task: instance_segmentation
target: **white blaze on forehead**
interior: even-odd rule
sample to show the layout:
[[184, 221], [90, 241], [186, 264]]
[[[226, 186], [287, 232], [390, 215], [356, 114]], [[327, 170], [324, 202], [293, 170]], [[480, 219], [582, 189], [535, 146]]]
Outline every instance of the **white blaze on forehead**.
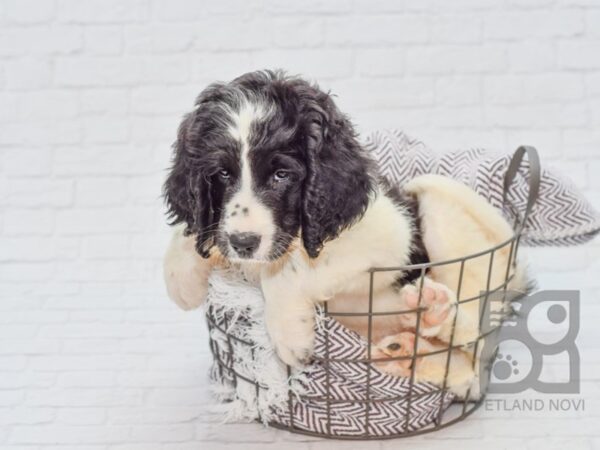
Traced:
[[240, 142], [248, 151], [248, 140], [253, 123], [265, 117], [267, 113], [266, 109], [262, 104], [257, 102], [243, 101], [241, 105], [237, 111], [230, 111], [230, 116], [232, 123], [228, 130], [232, 137]]
[[268, 109], [262, 104], [258, 102], [244, 101], [237, 111], [229, 111], [231, 123], [228, 129], [229, 134], [240, 144], [241, 149], [239, 162], [241, 170], [238, 190], [225, 207], [226, 218], [224, 227], [226, 233], [247, 232], [258, 233], [261, 237], [261, 243], [254, 256], [257, 260], [267, 257], [272, 247], [272, 243], [275, 232], [275, 228], [272, 211], [261, 202], [253, 188], [253, 178], [252, 169], [249, 158], [251, 134], [253, 124], [261, 120], [265, 120], [269, 113]]

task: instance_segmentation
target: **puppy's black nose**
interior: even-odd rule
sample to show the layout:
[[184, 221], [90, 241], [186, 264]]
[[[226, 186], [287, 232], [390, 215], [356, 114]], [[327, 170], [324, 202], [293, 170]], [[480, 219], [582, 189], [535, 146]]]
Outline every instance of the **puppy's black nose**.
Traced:
[[255, 251], [258, 247], [262, 237], [258, 234], [250, 232], [242, 232], [242, 233], [229, 234], [229, 240], [232, 247], [237, 253], [241, 257], [250, 257]]

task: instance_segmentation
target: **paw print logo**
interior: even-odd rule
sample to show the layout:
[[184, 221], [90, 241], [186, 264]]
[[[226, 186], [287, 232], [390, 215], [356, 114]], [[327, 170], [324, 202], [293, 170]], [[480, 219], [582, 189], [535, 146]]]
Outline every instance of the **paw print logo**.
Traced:
[[[480, 358], [484, 363], [480, 365], [479, 381], [482, 392], [515, 394], [530, 389], [543, 393], [579, 393], [580, 367], [580, 358], [575, 340], [579, 331], [579, 291], [540, 291], [528, 296], [513, 295], [507, 302], [507, 293], [500, 293], [496, 296], [489, 295], [489, 302], [485, 302], [480, 313], [483, 318], [482, 328], [485, 338]], [[544, 363], [558, 356], [568, 359], [569, 363], [565, 369], [566, 373], [556, 378], [562, 381], [549, 380], [542, 376]], [[499, 318], [495, 312], [505, 311], [508, 304], [516, 314]], [[502, 344], [502, 353], [496, 355], [497, 348]], [[509, 353], [505, 347], [512, 343]]]
[[499, 380], [508, 380], [511, 376], [515, 375], [519, 375], [518, 361], [512, 358], [511, 354], [504, 355], [499, 353], [496, 358], [496, 360], [492, 368], [492, 371], [495, 377]]

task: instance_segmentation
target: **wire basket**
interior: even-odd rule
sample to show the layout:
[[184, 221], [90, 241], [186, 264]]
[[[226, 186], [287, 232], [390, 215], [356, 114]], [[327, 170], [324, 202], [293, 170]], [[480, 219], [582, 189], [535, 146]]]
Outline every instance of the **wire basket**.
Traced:
[[[490, 299], [499, 297], [503, 303], [515, 299], [508, 290], [515, 273], [514, 268], [522, 233], [539, 191], [540, 179], [539, 157], [534, 147], [522, 146], [517, 149], [506, 170], [503, 197], [504, 205], [514, 217], [513, 237], [487, 250], [447, 261], [395, 267], [373, 267], [368, 272], [370, 285], [367, 312], [328, 311], [326, 301], [321, 312], [325, 317], [320, 323], [327, 330], [319, 336], [313, 366], [319, 370], [309, 376], [320, 377], [321, 388], [310, 395], [298, 395], [296, 390], [288, 389], [287, 407], [277, 412], [268, 420], [271, 426], [302, 434], [327, 438], [355, 440], [360, 439], [382, 439], [411, 436], [441, 429], [459, 421], [471, 414], [483, 403], [497, 349], [498, 333], [506, 314], [493, 318], [490, 307]], [[449, 341], [431, 352], [419, 352], [421, 315], [425, 309], [421, 305], [425, 275], [430, 271], [446, 265], [457, 265], [459, 274], [457, 285], [448, 287], [455, 290], [457, 301]], [[210, 303], [206, 313], [209, 330], [210, 347], [215, 363], [217, 378], [228, 380], [234, 387], [241, 383], [254, 390], [257, 402], [269, 387], [237, 370], [234, 363], [236, 348], [247, 350], [252, 356], [257, 343], [239, 337], [230, 332], [233, 318], [217, 319]], [[378, 312], [373, 311], [373, 281], [378, 273], [391, 271], [418, 271], [419, 301], [417, 307], [409, 310]], [[382, 315], [389, 316], [411, 314], [416, 316], [414, 348], [411, 356], [389, 357], [374, 357], [372, 351], [373, 321]], [[457, 350], [471, 353], [473, 371], [479, 376], [478, 392], [474, 393], [470, 387], [462, 399], [449, 390], [448, 381], [453, 353]], [[479, 300], [479, 326], [476, 338], [468, 342], [455, 343], [455, 329], [462, 305]], [[417, 360], [435, 356], [445, 356], [445, 369], [442, 382], [437, 384], [417, 382], [415, 375]], [[467, 264], [487, 264], [486, 288], [477, 295], [466, 298], [462, 293], [464, 269]], [[366, 343], [337, 323], [341, 317], [363, 317], [368, 323]], [[382, 376], [377, 364], [401, 360], [410, 360], [410, 375], [402, 379], [388, 375]], [[520, 168], [528, 171], [529, 193], [526, 199], [510, 199], [510, 187]], [[492, 270], [497, 252], [508, 252], [506, 267], [502, 267], [503, 276], [500, 282], [492, 277]], [[345, 335], [357, 351], [340, 352], [340, 343], [331, 341], [337, 334]], [[357, 392], [336, 385], [340, 372], [360, 388]], [[514, 203], [525, 204], [524, 211], [518, 211]], [[318, 405], [308, 415], [306, 405]], [[219, 348], [216, 335], [227, 344]], [[292, 379], [292, 370], [287, 366], [288, 377]], [[523, 164], [525, 154], [529, 163]]]

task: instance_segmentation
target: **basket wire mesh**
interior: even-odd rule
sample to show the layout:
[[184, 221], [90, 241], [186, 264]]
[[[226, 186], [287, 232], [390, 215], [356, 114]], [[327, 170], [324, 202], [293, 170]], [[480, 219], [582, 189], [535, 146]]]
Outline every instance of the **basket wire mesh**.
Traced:
[[[540, 165], [536, 148], [521, 145], [516, 151], [507, 169], [504, 179], [504, 205], [514, 216], [513, 228], [514, 234], [509, 239], [483, 251], [451, 260], [395, 267], [374, 267], [369, 270], [368, 312], [328, 311], [327, 302], [323, 303], [323, 314], [330, 317], [367, 317], [367, 351], [364, 358], [349, 360], [329, 358], [329, 333], [325, 333], [326, 345], [324, 357], [314, 356], [314, 364], [321, 364], [326, 372], [326, 395], [319, 397], [313, 396], [299, 400], [320, 400], [326, 403], [326, 432], [317, 432], [297, 427], [295, 423], [294, 399], [298, 394], [289, 389], [287, 407], [289, 419], [287, 424], [271, 422], [271, 426], [302, 434], [320, 437], [351, 440], [392, 438], [418, 435], [443, 428], [462, 420], [478, 409], [485, 399], [485, 387], [488, 381], [495, 353], [486, 360], [479, 360], [480, 347], [482, 341], [498, 332], [506, 316], [499, 318], [489, 329], [483, 330], [484, 321], [489, 320], [488, 303], [492, 294], [506, 300], [508, 288], [516, 273], [510, 269], [515, 266], [520, 240], [528, 217], [537, 198], [540, 182]], [[448, 375], [450, 371], [453, 350], [470, 351], [472, 356], [472, 368], [475, 372], [477, 361], [484, 367], [488, 380], [480, 379], [481, 393], [476, 399], [471, 399], [471, 387], [463, 399], [455, 399], [451, 407], [446, 409], [444, 400], [439, 402], [439, 408], [432, 423], [422, 429], [410, 430], [408, 424], [410, 420], [412, 403], [424, 394], [413, 394], [417, 358], [424, 358], [437, 354], [446, 354], [444, 377], [438, 392], [443, 400], [448, 393]], [[417, 351], [420, 337], [421, 316], [426, 308], [421, 306], [425, 279], [428, 270], [441, 265], [458, 264], [458, 285], [450, 288], [455, 290], [457, 301], [449, 339], [446, 346], [442, 349], [425, 353]], [[406, 401], [405, 417], [397, 419], [404, 421], [403, 432], [385, 436], [375, 435], [370, 430], [370, 403], [396, 400], [392, 398], [371, 398], [371, 376], [373, 363], [410, 360], [409, 392]], [[366, 395], [364, 399], [350, 401], [364, 404], [363, 420], [365, 432], [362, 436], [332, 434], [331, 406], [337, 401], [331, 397], [330, 375], [332, 363], [343, 364], [366, 364]], [[414, 314], [416, 319], [414, 347], [411, 356], [373, 358], [371, 346], [373, 334], [373, 319], [380, 316], [402, 315]], [[419, 287], [417, 308], [397, 311], [373, 311], [373, 292], [374, 280], [378, 273], [393, 271], [402, 272], [416, 270], [420, 273], [417, 283]], [[206, 315], [211, 338], [209, 345], [220, 377], [227, 375], [235, 388], [239, 382], [253, 384], [258, 400], [262, 390], [269, 388], [240, 373], [234, 367], [234, 341], [239, 345], [249, 346], [254, 357], [254, 343], [236, 336], [228, 332], [229, 324], [220, 325], [214, 320], [210, 305]], [[472, 301], [484, 302], [480, 307], [478, 336], [472, 342], [455, 344], [455, 330], [461, 306]], [[477, 259], [488, 260], [486, 289], [478, 295], [467, 298], [461, 298], [465, 265]], [[509, 195], [511, 184], [522, 165], [525, 154], [529, 160], [523, 169], [528, 169], [529, 193], [524, 211], [518, 211]], [[494, 258], [497, 252], [508, 250], [508, 262], [504, 272], [503, 281], [497, 286], [491, 286]], [[226, 338], [228, 351], [225, 359], [218, 350], [216, 342], [212, 337], [215, 330]], [[290, 380], [293, 372], [288, 365], [287, 374]]]

